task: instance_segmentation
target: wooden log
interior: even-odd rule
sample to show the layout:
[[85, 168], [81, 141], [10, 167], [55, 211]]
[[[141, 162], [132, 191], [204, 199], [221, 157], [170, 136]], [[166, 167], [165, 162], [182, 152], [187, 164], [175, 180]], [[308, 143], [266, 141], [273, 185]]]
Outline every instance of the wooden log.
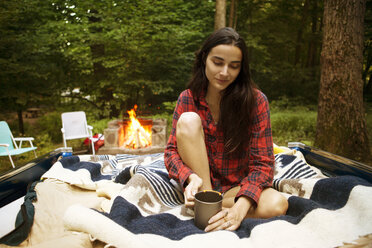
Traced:
[[139, 128], [139, 130], [142, 136], [146, 139], [147, 143], [147, 145], [150, 145], [151, 144], [151, 140], [142, 126]]
[[125, 143], [125, 146], [130, 146], [134, 139], [134, 135], [132, 134], [127, 140]]
[[137, 148], [141, 148], [142, 147], [142, 143], [141, 143], [139, 135], [140, 133], [139, 134], [139, 130], [138, 128], [135, 132], [136, 141], [137, 147]]

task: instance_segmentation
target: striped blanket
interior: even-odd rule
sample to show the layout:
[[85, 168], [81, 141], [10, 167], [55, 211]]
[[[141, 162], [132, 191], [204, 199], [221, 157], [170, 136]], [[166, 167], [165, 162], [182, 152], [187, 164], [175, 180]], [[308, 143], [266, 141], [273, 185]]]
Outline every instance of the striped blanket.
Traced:
[[273, 186], [288, 198], [289, 208], [286, 215], [268, 219], [245, 219], [237, 231], [221, 231], [206, 233], [195, 226], [193, 222], [193, 213], [184, 207], [182, 190], [176, 182], [168, 178], [162, 153], [149, 155], [86, 156], [74, 156], [64, 158], [55, 163], [49, 171], [44, 174], [43, 178], [56, 179], [89, 191], [96, 191], [97, 196], [104, 197], [98, 210], [75, 204], [68, 207], [63, 217], [63, 222], [67, 230], [90, 234], [92, 242], [99, 240], [109, 247], [204, 247], [224, 247], [228, 246], [239, 247], [336, 247], [355, 240], [361, 236], [372, 233], [372, 185], [358, 177], [347, 176], [327, 178], [319, 170], [308, 165], [300, 152], [289, 150], [275, 155], [276, 163], [275, 176]]

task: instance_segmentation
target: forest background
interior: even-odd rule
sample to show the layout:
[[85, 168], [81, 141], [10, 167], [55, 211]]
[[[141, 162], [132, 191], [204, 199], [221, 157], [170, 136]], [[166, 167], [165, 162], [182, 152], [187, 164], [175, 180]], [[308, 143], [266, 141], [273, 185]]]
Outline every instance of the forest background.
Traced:
[[[105, 0], [21, 0], [17, 1], [3, 0], [0, 5], [0, 119], [8, 122], [15, 136], [33, 136], [40, 155], [62, 146], [61, 112], [84, 110], [94, 133], [102, 133], [109, 120], [123, 118], [134, 105], [138, 104], [138, 115], [149, 115], [167, 118], [169, 128], [174, 107], [178, 96], [189, 80], [195, 53], [205, 38], [214, 30], [216, 1], [208, 0], [125, 0], [121, 1]], [[323, 1], [309, 0], [231, 0], [226, 2], [226, 24], [236, 29], [245, 40], [249, 48], [250, 63], [253, 79], [267, 96], [270, 102], [272, 127], [274, 144], [285, 145], [292, 140], [310, 145], [314, 144], [317, 120], [317, 109], [320, 81], [320, 62], [322, 43]], [[372, 145], [372, 67], [372, 0], [367, 0], [364, 25], [363, 98], [369, 141]], [[35, 119], [24, 118], [26, 110], [34, 107], [40, 108], [43, 114]], [[17, 165], [32, 159], [33, 153], [17, 157]], [[0, 167], [10, 167], [9, 159], [2, 157], [0, 161]], [[82, 147], [82, 141], [68, 141], [71, 146]]]

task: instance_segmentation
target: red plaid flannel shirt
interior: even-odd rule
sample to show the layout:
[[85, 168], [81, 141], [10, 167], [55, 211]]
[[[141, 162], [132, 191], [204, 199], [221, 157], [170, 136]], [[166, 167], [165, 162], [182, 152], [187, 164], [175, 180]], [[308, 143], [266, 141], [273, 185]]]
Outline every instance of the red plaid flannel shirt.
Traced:
[[195, 103], [190, 90], [185, 90], [180, 95], [174, 112], [171, 132], [165, 152], [165, 164], [169, 172], [169, 176], [177, 181], [184, 187], [187, 179], [193, 172], [188, 166], [183, 163], [177, 150], [176, 133], [176, 125], [180, 115], [184, 112], [195, 112], [200, 116], [204, 131], [210, 169], [210, 175], [213, 189], [223, 193], [235, 186], [242, 186], [236, 197], [246, 196], [252, 199], [257, 203], [263, 189], [272, 185], [274, 166], [273, 143], [272, 139], [269, 108], [267, 98], [262, 92], [257, 90], [257, 98], [256, 103], [257, 113], [254, 120], [253, 132], [252, 139], [250, 143], [250, 154], [247, 146], [244, 157], [237, 159], [232, 159], [226, 156], [222, 137], [222, 132], [218, 131], [205, 98], [201, 96], [199, 105]]

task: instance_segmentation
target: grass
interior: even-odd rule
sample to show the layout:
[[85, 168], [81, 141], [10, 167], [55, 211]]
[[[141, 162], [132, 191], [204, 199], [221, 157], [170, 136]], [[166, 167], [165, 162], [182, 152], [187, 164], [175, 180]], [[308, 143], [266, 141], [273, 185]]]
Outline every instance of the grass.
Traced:
[[299, 104], [295, 104], [287, 98], [283, 98], [280, 100], [270, 102], [271, 122], [273, 138], [274, 143], [280, 146], [287, 146], [288, 142], [301, 142], [308, 145], [313, 145], [314, 141], [316, 128], [317, 112], [316, 113], [317, 106], [313, 105], [304, 106]]
[[271, 114], [271, 120], [273, 139], [274, 143], [281, 146], [286, 146], [290, 142], [300, 142], [304, 143], [308, 145], [312, 145], [314, 141], [316, 127], [316, 123], [317, 113], [314, 111], [304, 112], [306, 111], [298, 111], [294, 112], [289, 110], [277, 112]]

